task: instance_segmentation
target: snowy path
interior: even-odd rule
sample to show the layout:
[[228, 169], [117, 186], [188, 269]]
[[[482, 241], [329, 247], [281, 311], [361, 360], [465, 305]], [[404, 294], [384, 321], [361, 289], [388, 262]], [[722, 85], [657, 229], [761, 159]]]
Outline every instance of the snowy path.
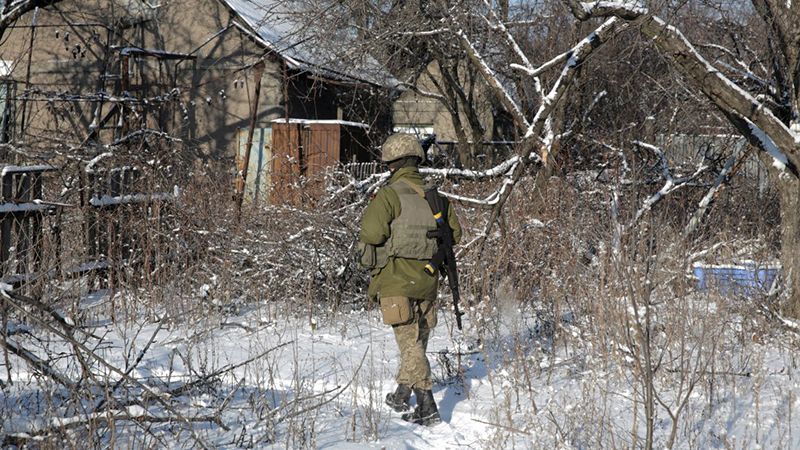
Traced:
[[[210, 414], [224, 404], [221, 420], [229, 430], [210, 423], [195, 423], [195, 433], [215, 448], [441, 449], [480, 448], [593, 448], [614, 442], [618, 446], [641, 446], [642, 440], [632, 441], [630, 432], [635, 426], [640, 440], [644, 434], [641, 403], [637, 401], [637, 385], [626, 370], [596, 361], [587, 348], [548, 348], [533, 319], [501, 320], [497, 331], [476, 350], [461, 344], [461, 380], [456, 376], [458, 339], [475, 343], [474, 330], [466, 321], [466, 336], [448, 333], [449, 318], [443, 317], [428, 346], [436, 385], [434, 391], [444, 423], [430, 428], [407, 424], [382, 403], [386, 393], [393, 389], [397, 352], [391, 329], [382, 325], [377, 312], [360, 311], [316, 320], [313, 328], [308, 318], [274, 321], [255, 309], [236, 317], [205, 317], [204, 321], [163, 327], [133, 375], [156, 390], [166, 391], [190, 378], [197, 379], [272, 351], [173, 400], [193, 415]], [[693, 393], [679, 426], [676, 448], [800, 448], [800, 419], [795, 411], [800, 394], [792, 362], [794, 352], [774, 344], [746, 343], [752, 355], [743, 357], [746, 373], [716, 377], [714, 385], [703, 384]], [[35, 424], [45, 424], [54, 411], [40, 409], [41, 385], [23, 364], [14, 364], [15, 389], [2, 397], [4, 411], [14, 411], [1, 422], [5, 433], [28, 430]], [[124, 325], [103, 321], [93, 332], [107, 337], [98, 353], [119, 367], [126, 367], [124, 355], [136, 355], [158, 329], [156, 324]], [[117, 444], [127, 442], [136, 447], [194, 448], [194, 442], [182, 428], [167, 424], [152, 425], [158, 437], [141, 436], [141, 429], [130, 422], [119, 421], [114, 438]], [[664, 446], [672, 423], [662, 408], [656, 420], [656, 442]], [[658, 387], [669, 404], [670, 384]], [[60, 417], [74, 417], [76, 412], [60, 411]], [[164, 412], [157, 407], [148, 412], [155, 415]]]

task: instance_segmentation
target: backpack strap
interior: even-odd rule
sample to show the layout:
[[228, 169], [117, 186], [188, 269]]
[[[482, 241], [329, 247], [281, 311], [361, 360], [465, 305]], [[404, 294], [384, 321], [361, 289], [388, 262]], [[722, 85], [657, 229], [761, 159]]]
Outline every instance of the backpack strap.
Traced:
[[404, 183], [405, 184], [413, 190], [419, 195], [423, 198], [425, 198], [425, 194], [423, 189], [419, 186], [404, 178], [401, 178], [399, 181]]

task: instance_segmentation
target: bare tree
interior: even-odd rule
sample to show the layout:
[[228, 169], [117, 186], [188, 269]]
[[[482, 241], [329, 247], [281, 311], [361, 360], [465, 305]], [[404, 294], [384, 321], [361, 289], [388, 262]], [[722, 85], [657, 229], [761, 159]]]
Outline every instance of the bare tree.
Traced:
[[[598, 17], [622, 19], [637, 26], [641, 33], [650, 38], [658, 50], [672, 61], [682, 75], [693, 83], [705, 96], [752, 145], [760, 150], [760, 157], [769, 163], [780, 193], [781, 213], [782, 261], [790, 300], [786, 312], [795, 317], [800, 316], [800, 277], [797, 273], [800, 268], [800, 176], [798, 169], [800, 162], [800, 34], [795, 27], [800, 21], [800, 4], [773, 0], [753, 0], [752, 5], [767, 28], [769, 77], [767, 95], [752, 95], [747, 86], [740, 86], [705, 58], [677, 27], [671, 25], [635, 2], [582, 2], [570, 0], [565, 2], [576, 18], [583, 21]], [[762, 79], [753, 74], [751, 78]]]
[[59, 2], [61, 0], [4, 0], [2, 12], [0, 12], [0, 38], [1, 40], [7, 28], [14, 24], [24, 14], [37, 8], [49, 6]]

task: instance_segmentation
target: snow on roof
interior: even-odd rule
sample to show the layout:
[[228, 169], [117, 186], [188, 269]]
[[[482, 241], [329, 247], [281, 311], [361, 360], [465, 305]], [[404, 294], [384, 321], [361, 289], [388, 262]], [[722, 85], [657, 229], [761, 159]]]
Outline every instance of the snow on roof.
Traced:
[[369, 125], [363, 123], [340, 120], [318, 120], [304, 119], [290, 118], [288, 119], [282, 118], [271, 120], [272, 123], [282, 123], [305, 124], [337, 124], [345, 126], [356, 127], [368, 129]]
[[305, 12], [301, 2], [290, 0], [222, 0], [242, 19], [250, 30], [243, 29], [247, 32], [255, 32], [254, 38], [263, 45], [281, 56], [293, 68], [310, 72], [328, 78], [367, 82], [376, 85], [394, 88], [400, 83], [393, 77], [373, 58], [357, 48], [352, 31], [344, 27], [336, 30], [322, 29], [318, 26], [314, 26], [314, 16], [316, 12]]

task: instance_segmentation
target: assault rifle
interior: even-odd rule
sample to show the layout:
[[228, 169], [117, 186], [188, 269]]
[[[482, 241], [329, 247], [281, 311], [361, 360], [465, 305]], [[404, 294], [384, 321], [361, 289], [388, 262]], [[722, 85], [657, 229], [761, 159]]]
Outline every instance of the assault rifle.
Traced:
[[432, 211], [437, 225], [437, 231], [428, 231], [428, 237], [438, 239], [438, 249], [433, 257], [425, 267], [425, 272], [431, 276], [435, 276], [438, 270], [443, 266], [451, 290], [457, 327], [462, 330], [461, 314], [459, 307], [460, 298], [456, 259], [453, 249], [454, 241], [452, 231], [449, 225], [448, 216], [449, 203], [447, 199], [438, 193], [437, 189], [433, 188], [425, 191], [424, 196]]
[[421, 140], [420, 141], [420, 146], [422, 147], [423, 151], [427, 153], [428, 149], [434, 144], [435, 144], [437, 138], [436, 134], [430, 134], [425, 138]]

